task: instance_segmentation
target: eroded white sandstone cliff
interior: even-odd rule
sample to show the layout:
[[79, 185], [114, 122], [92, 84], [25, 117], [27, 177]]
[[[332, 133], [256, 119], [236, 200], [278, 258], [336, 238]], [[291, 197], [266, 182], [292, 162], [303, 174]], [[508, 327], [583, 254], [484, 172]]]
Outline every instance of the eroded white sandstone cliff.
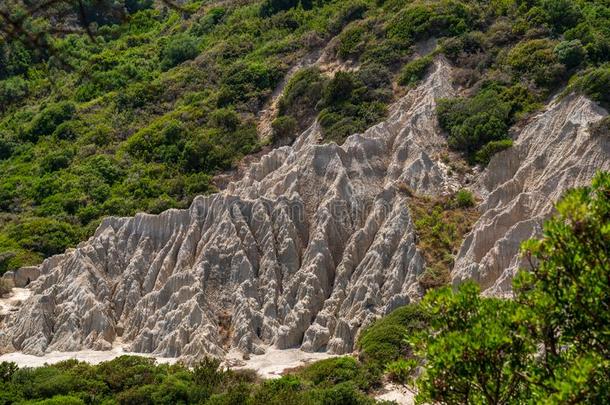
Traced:
[[603, 118], [608, 113], [583, 96], [573, 94], [555, 100], [544, 110], [530, 120], [516, 135], [513, 147], [494, 156], [489, 165], [477, 181], [478, 190], [485, 198], [479, 209], [482, 214], [460, 249], [453, 272], [453, 283], [458, 284], [468, 279], [475, 279], [488, 294], [504, 295], [510, 291], [512, 278], [519, 267], [526, 267], [518, 255], [520, 243], [540, 233], [542, 223], [552, 213], [553, 205], [567, 189], [587, 185], [597, 170], [610, 170], [610, 134], [599, 136], [591, 135], [588, 125]]
[[[447, 146], [436, 122], [435, 99], [453, 96], [450, 66], [439, 58], [427, 79], [394, 105], [387, 120], [363, 133], [350, 136], [343, 145], [319, 144], [319, 129], [315, 124], [288, 147], [277, 148], [251, 166], [244, 177], [219, 194], [196, 198], [189, 210], [170, 210], [158, 215], [139, 214], [132, 218], [106, 218], [93, 237], [67, 253], [47, 259], [40, 268], [41, 276], [31, 284], [32, 296], [4, 322], [0, 332], [0, 347], [39, 355], [49, 350], [109, 349], [118, 337], [133, 351], [192, 360], [204, 354], [221, 356], [230, 348], [260, 354], [267, 346], [339, 353], [351, 351], [359, 330], [377, 317], [422, 295], [416, 279], [426, 266], [415, 245], [415, 237], [404, 185], [421, 194], [442, 194], [454, 191], [460, 184], [436, 158]], [[571, 96], [554, 103], [517, 134], [516, 147], [494, 158], [475, 186], [483, 198], [481, 218], [462, 246], [453, 275], [455, 283], [473, 277], [492, 290], [504, 290], [518, 262], [516, 252], [520, 241], [536, 232], [540, 220], [551, 211], [551, 203], [568, 187], [588, 182], [596, 169], [609, 167], [608, 138], [593, 139], [586, 130], [588, 123], [599, 119], [604, 112], [582, 97]]]

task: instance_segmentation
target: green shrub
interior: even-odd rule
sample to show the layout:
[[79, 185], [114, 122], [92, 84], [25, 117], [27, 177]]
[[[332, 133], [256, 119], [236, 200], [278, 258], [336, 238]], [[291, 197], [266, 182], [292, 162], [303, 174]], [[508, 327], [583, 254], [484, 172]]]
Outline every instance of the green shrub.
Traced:
[[312, 0], [265, 0], [261, 6], [260, 11], [260, 15], [263, 17], [269, 17], [279, 12], [289, 10], [296, 7], [300, 4], [302, 4], [304, 8], [311, 8]]
[[222, 22], [226, 14], [226, 10], [221, 7], [213, 7], [203, 16], [198, 19], [197, 22], [192, 25], [191, 29], [191, 33], [196, 36], [202, 36], [208, 33], [217, 25]]
[[296, 135], [297, 123], [295, 119], [289, 116], [281, 116], [272, 121], [272, 134], [274, 142], [284, 139], [293, 139]]
[[85, 128], [82, 122], [77, 120], [66, 121], [59, 124], [53, 132], [53, 137], [58, 140], [75, 140], [81, 136], [85, 132]]
[[339, 39], [338, 56], [343, 59], [354, 57], [360, 55], [364, 51], [365, 41], [365, 27], [360, 25], [354, 25], [347, 28], [340, 34]]
[[285, 115], [293, 117], [297, 122], [299, 130], [302, 130], [307, 126], [311, 119], [316, 113], [316, 105], [321, 99], [323, 90], [326, 84], [326, 80], [317, 68], [307, 68], [298, 71], [288, 82], [278, 103], [278, 109], [279, 115]]
[[610, 108], [610, 93], [608, 90], [610, 87], [610, 66], [605, 65], [595, 69], [591, 69], [580, 75], [575, 79], [572, 85], [575, 89], [585, 94], [593, 100], [599, 103], [606, 108]]
[[555, 88], [565, 73], [565, 68], [560, 62], [554, 50], [557, 44], [554, 41], [546, 39], [534, 39], [519, 43], [508, 53], [507, 60], [508, 65], [514, 69], [517, 74], [522, 74], [534, 81], [539, 86], [545, 88]]
[[562, 41], [553, 49], [560, 63], [564, 64], [568, 69], [574, 68], [585, 62], [586, 56], [586, 52], [579, 39], [568, 41]]
[[0, 362], [0, 381], [1, 383], [5, 383], [9, 382], [14, 374], [18, 369], [17, 363], [2, 361], [4, 362]]
[[359, 357], [365, 363], [371, 363], [380, 365], [380, 369], [384, 369], [387, 364], [393, 361], [406, 356], [412, 355], [411, 348], [405, 337], [420, 330], [424, 330], [428, 323], [428, 314], [423, 311], [420, 307], [414, 304], [410, 304], [399, 308], [384, 317], [379, 319], [369, 327], [362, 331], [357, 343], [357, 346], [360, 351]]
[[311, 381], [315, 385], [319, 385], [329, 387], [344, 382], [351, 381], [357, 378], [360, 371], [358, 363], [353, 357], [346, 356], [342, 357], [332, 358], [318, 361], [308, 366], [300, 372], [300, 376], [304, 379]]
[[430, 20], [432, 17], [433, 13], [429, 6], [421, 4], [410, 4], [401, 11], [389, 22], [387, 31], [390, 38], [394, 37], [403, 40], [410, 41], [421, 38], [430, 28]]
[[334, 21], [329, 24], [329, 31], [334, 34], [341, 32], [341, 30], [351, 22], [362, 19], [369, 8], [369, 6], [364, 0], [350, 0], [348, 1], [341, 2], [340, 9], [337, 13]]
[[400, 74], [398, 81], [400, 85], [410, 85], [418, 82], [423, 79], [429, 68], [432, 63], [432, 56], [425, 56], [416, 59], [408, 63], [401, 69]]
[[22, 246], [47, 256], [63, 253], [65, 249], [76, 244], [79, 240], [80, 236], [73, 226], [67, 223], [48, 218], [30, 218], [8, 229], [9, 235]]
[[61, 149], [47, 154], [44, 156], [40, 164], [41, 169], [42, 173], [53, 172], [65, 168], [67, 168], [70, 164], [75, 153], [69, 148], [61, 148]]
[[406, 384], [411, 380], [413, 373], [418, 364], [415, 359], [400, 359], [389, 363], [386, 367], [386, 372], [390, 380], [397, 383]]
[[440, 126], [449, 132], [448, 144], [451, 148], [465, 152], [471, 158], [483, 146], [492, 141], [497, 141], [507, 138], [511, 109], [511, 104], [501, 101], [498, 92], [493, 88], [479, 92], [475, 97], [468, 99], [439, 100], [437, 110]]
[[199, 53], [199, 45], [197, 39], [187, 34], [182, 34], [171, 38], [163, 48], [161, 49], [160, 58], [162, 68], [166, 70], [191, 59], [195, 58]]
[[0, 45], [0, 80], [13, 76], [25, 73], [34, 61], [32, 53], [21, 41], [15, 40], [13, 41], [3, 41]]
[[85, 405], [85, 402], [81, 399], [77, 397], [69, 395], [56, 395], [49, 399], [32, 402], [32, 404], [41, 405]]
[[541, 7], [548, 23], [553, 27], [556, 32], [561, 33], [570, 28], [575, 26], [582, 17], [579, 7], [575, 2], [568, 0], [543, 0], [541, 3]]
[[386, 89], [391, 86], [392, 74], [388, 68], [378, 63], [372, 62], [365, 62], [357, 72], [357, 77], [369, 90]]
[[16, 103], [20, 101], [27, 96], [29, 90], [27, 81], [25, 81], [22, 77], [18, 76], [14, 76], [0, 81], [0, 111], [5, 110], [10, 104]]
[[508, 148], [512, 147], [513, 143], [512, 139], [504, 139], [506, 140], [492, 141], [483, 146], [480, 150], [476, 152], [475, 161], [483, 165], [487, 165], [493, 156], [497, 153]]
[[66, 121], [70, 120], [73, 116], [75, 112], [75, 105], [70, 102], [59, 102], [50, 104], [36, 115], [32, 121], [31, 125], [25, 131], [24, 135], [26, 139], [35, 142], [41, 137], [52, 134], [59, 125]]
[[454, 204], [459, 208], [469, 208], [474, 206], [476, 202], [474, 196], [472, 192], [466, 189], [461, 189], [454, 195]]

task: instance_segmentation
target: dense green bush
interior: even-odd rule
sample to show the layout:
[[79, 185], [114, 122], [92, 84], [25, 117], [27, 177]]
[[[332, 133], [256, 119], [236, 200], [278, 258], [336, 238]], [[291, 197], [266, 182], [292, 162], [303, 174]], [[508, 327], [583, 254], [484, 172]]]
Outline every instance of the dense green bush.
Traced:
[[194, 37], [185, 34], [181, 34], [171, 38], [161, 49], [160, 59], [162, 68], [167, 69], [171, 68], [185, 61], [195, 58], [199, 53], [198, 44], [198, 40]]
[[432, 56], [424, 56], [416, 59], [404, 65], [400, 72], [400, 75], [398, 80], [399, 84], [404, 85], [410, 85], [416, 83], [422, 79], [425, 75], [429, 68], [432, 63]]
[[465, 189], [461, 189], [454, 195], [454, 204], [459, 208], [469, 208], [474, 206], [476, 202], [474, 196], [471, 191]]
[[281, 116], [272, 121], [272, 135], [274, 143], [283, 139], [287, 139], [291, 140], [296, 136], [297, 122], [295, 119], [289, 116]]
[[429, 315], [420, 307], [416, 305], [409, 305], [399, 308], [377, 321], [362, 332], [358, 341], [357, 345], [360, 352], [359, 357], [364, 363], [373, 363], [383, 366], [393, 361], [412, 354], [409, 343], [404, 339], [406, 334], [409, 334], [419, 330], [425, 329], [429, 321]]
[[344, 30], [340, 35], [339, 38], [338, 56], [343, 59], [345, 59], [360, 55], [365, 49], [365, 26], [359, 25], [352, 25]]
[[508, 129], [511, 116], [511, 107], [509, 103], [501, 101], [498, 91], [493, 87], [478, 93], [475, 97], [468, 99], [461, 99], [439, 100], [437, 110], [440, 126], [449, 132], [448, 142], [451, 148], [465, 152], [471, 158], [483, 146], [490, 142], [506, 139], [508, 135]]
[[566, 41], [562, 41], [555, 47], [554, 51], [560, 63], [564, 64], [568, 69], [574, 68], [585, 62], [586, 58], [586, 52], [580, 40], [576, 40]]
[[60, 124], [71, 119], [75, 112], [75, 105], [70, 102], [60, 102], [58, 103], [53, 103], [47, 106], [35, 116], [28, 128], [26, 128], [23, 134], [24, 138], [31, 141], [37, 141], [40, 137], [52, 134]]
[[483, 165], [487, 165], [493, 156], [497, 153], [508, 148], [512, 147], [513, 143], [512, 139], [503, 139], [505, 140], [492, 141], [484, 145], [480, 150], [476, 152], [475, 158], [476, 162]]
[[576, 77], [572, 85], [577, 90], [582, 92], [595, 101], [599, 102], [603, 106], [610, 109], [610, 93], [608, 90], [610, 87], [610, 65], [607, 64], [596, 69], [591, 69]]
[[14, 76], [0, 81], [0, 110], [5, 110], [12, 104], [16, 103], [20, 101], [26, 97], [28, 93], [28, 84], [26, 80], [19, 76]]
[[62, 253], [68, 247], [73, 245], [78, 242], [81, 236], [70, 224], [53, 219], [43, 218], [31, 218], [12, 226], [8, 230], [8, 234], [23, 247], [42, 254], [46, 256]]
[[564, 74], [565, 67], [561, 64], [557, 55], [554, 51], [556, 44], [554, 41], [546, 39], [534, 39], [519, 43], [508, 53], [507, 62], [518, 74], [522, 74], [534, 81], [539, 86], [546, 88], [553, 88], [557, 86]]

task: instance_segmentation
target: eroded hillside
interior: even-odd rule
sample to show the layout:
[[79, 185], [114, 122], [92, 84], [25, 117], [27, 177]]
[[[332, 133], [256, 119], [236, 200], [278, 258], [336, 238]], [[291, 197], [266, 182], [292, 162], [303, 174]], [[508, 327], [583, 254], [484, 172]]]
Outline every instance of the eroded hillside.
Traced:
[[[205, 354], [222, 356], [231, 346], [246, 352], [262, 353], [269, 344], [279, 348], [300, 347], [304, 350], [343, 353], [351, 351], [359, 331], [377, 317], [421, 296], [423, 290], [417, 281], [426, 266], [418, 249], [408, 202], [409, 195], [448, 195], [462, 187], [462, 176], [441, 161], [448, 144], [436, 121], [436, 100], [454, 95], [451, 79], [452, 69], [446, 60], [438, 56], [427, 78], [392, 106], [388, 119], [360, 134], [349, 136], [343, 145], [318, 143], [320, 127], [316, 122], [290, 146], [277, 148], [250, 166], [243, 178], [219, 193], [195, 199], [188, 210], [170, 210], [158, 215], [139, 214], [129, 218], [107, 218], [92, 238], [65, 254], [47, 259], [40, 268], [41, 276], [29, 286], [35, 294], [5, 321], [0, 335], [4, 350], [41, 354], [48, 350], [108, 349], [120, 337], [130, 350], [193, 359]], [[607, 113], [582, 96], [573, 95], [555, 100], [521, 129], [515, 128], [515, 147], [497, 155], [477, 178], [472, 188], [483, 201], [480, 205], [481, 217], [460, 250], [453, 275], [455, 281], [473, 277], [493, 291], [507, 290], [505, 280], [517, 263], [518, 242], [532, 235], [564, 189], [588, 182], [596, 170], [610, 168], [608, 138], [591, 135], [588, 127]]]

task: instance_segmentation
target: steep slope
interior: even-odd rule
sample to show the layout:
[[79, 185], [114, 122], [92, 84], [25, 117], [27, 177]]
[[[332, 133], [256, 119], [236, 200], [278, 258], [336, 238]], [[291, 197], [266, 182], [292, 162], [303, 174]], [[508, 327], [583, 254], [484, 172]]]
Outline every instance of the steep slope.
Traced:
[[[454, 192], [460, 183], [444, 164], [435, 160], [447, 146], [436, 122], [435, 99], [452, 96], [451, 69], [443, 58], [438, 58], [425, 81], [392, 106], [388, 119], [363, 133], [350, 136], [343, 145], [319, 144], [320, 130], [316, 123], [301, 135], [292, 146], [275, 149], [250, 167], [242, 178], [214, 196], [196, 198], [188, 210], [169, 210], [159, 215], [140, 214], [130, 218], [107, 218], [92, 237], [72, 251], [50, 258], [41, 265], [41, 276], [30, 285], [34, 295], [4, 321], [0, 335], [1, 350], [40, 354], [51, 350], [108, 349], [120, 340], [132, 351], [193, 359], [204, 354], [223, 355], [230, 348], [261, 354], [267, 346], [342, 353], [351, 351], [359, 331], [377, 317], [422, 295], [417, 279], [426, 265], [416, 248], [414, 228], [407, 202], [409, 188], [422, 196]], [[583, 97], [570, 96], [553, 103], [515, 134], [515, 147], [496, 156], [472, 187], [485, 199], [480, 208], [482, 216], [464, 242], [457, 259], [453, 275], [454, 283], [473, 277], [492, 293], [507, 291], [511, 275], [518, 266], [517, 248], [521, 241], [538, 231], [540, 222], [550, 211], [552, 204], [566, 188], [587, 182], [596, 170], [610, 167], [608, 138], [592, 138], [587, 127], [607, 113]]]
[[291, 146], [280, 148], [263, 157], [242, 180], [216, 195], [196, 198], [189, 210], [169, 210], [157, 216], [140, 214], [132, 218], [110, 218], [104, 221], [91, 239], [66, 254], [50, 258], [41, 265], [41, 277], [32, 283], [33, 296], [7, 321], [0, 337], [5, 349], [40, 354], [47, 350], [108, 349], [119, 336], [132, 350], [166, 356], [194, 357], [207, 353], [222, 355], [229, 346], [257, 353], [270, 343], [279, 348], [300, 346], [306, 350], [326, 349], [339, 353], [351, 350], [358, 330], [373, 319], [420, 295], [415, 277], [424, 269], [423, 259], [415, 249], [413, 227], [404, 195], [395, 184], [403, 182], [419, 193], [438, 193], [452, 185], [443, 168], [430, 157], [446, 144], [436, 125], [435, 98], [451, 96], [450, 69], [444, 60], [439, 60], [427, 80], [394, 105], [388, 120], [361, 134], [352, 135], [341, 147], [334, 144], [318, 145], [319, 129], [315, 124]]
[[458, 255], [453, 273], [454, 284], [473, 278], [490, 294], [502, 295], [510, 291], [512, 277], [522, 264], [518, 254], [520, 242], [540, 233], [543, 220], [551, 214], [554, 204], [568, 188], [587, 185], [597, 170], [610, 170], [610, 135], [593, 136], [589, 130], [589, 125], [603, 118], [608, 113], [584, 97], [573, 94], [553, 101], [547, 109], [531, 119], [516, 135], [513, 147], [495, 156], [477, 181], [477, 187], [485, 199], [480, 208], [482, 215], [464, 242]]

